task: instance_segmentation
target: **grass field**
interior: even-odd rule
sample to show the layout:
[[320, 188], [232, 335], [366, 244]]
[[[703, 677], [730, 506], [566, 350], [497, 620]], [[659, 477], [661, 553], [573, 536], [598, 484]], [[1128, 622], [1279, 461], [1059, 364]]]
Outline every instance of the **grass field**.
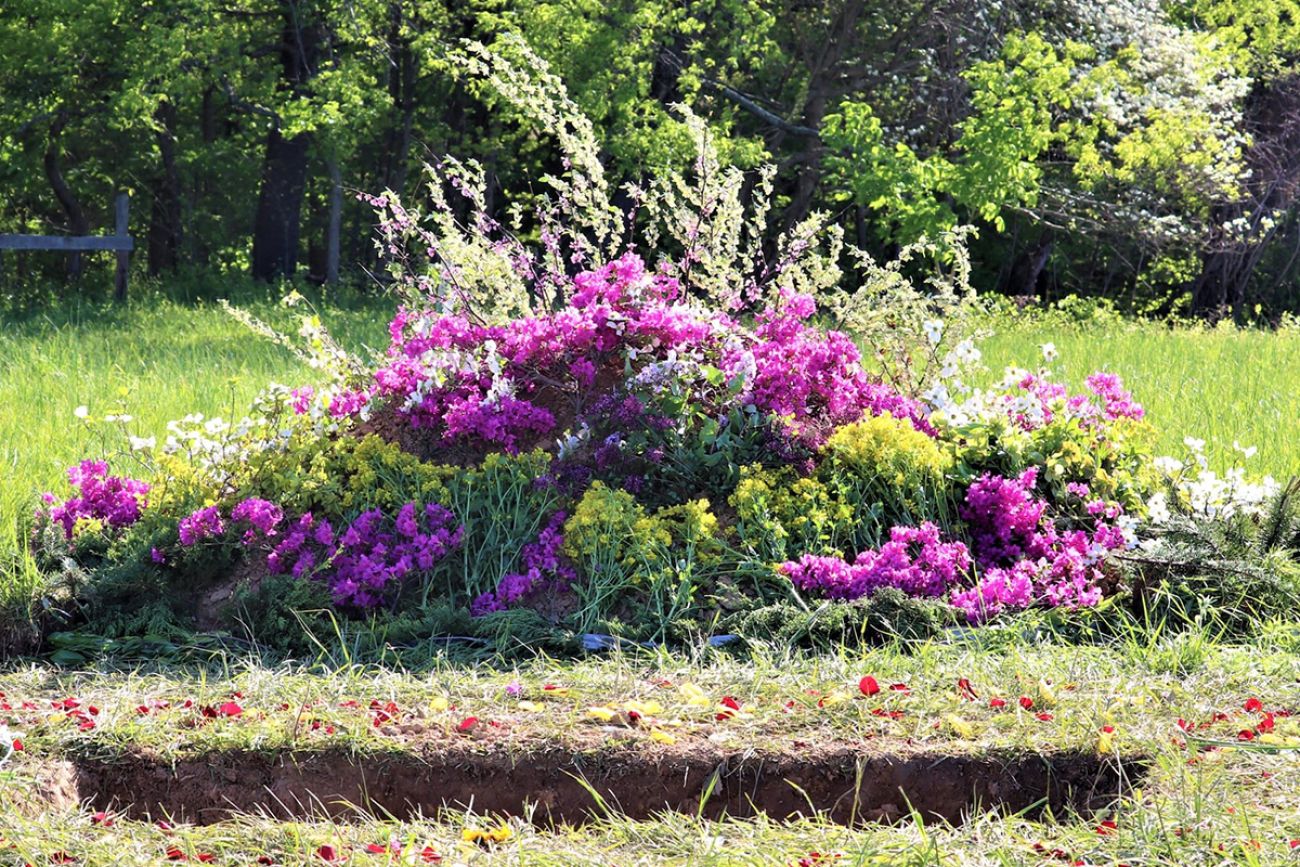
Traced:
[[1207, 440], [1207, 453], [1221, 465], [1241, 457], [1231, 449], [1234, 441], [1259, 451], [1246, 465], [1249, 473], [1270, 474], [1281, 480], [1300, 472], [1300, 332], [1192, 330], [1126, 324], [1115, 328], [1014, 326], [1005, 328], [981, 344], [987, 367], [998, 372], [1011, 363], [1027, 368], [1041, 362], [1041, 344], [1053, 343], [1060, 355], [1053, 369], [1077, 386], [1089, 372], [1104, 368], [1118, 373], [1146, 409], [1148, 418], [1160, 430], [1161, 453], [1181, 455], [1185, 435]]

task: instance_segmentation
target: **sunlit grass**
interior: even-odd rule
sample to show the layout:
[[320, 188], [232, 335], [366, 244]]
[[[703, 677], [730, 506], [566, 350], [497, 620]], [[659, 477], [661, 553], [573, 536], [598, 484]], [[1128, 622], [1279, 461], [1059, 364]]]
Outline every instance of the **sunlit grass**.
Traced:
[[999, 372], [1008, 365], [1032, 368], [1042, 363], [1041, 344], [1052, 343], [1061, 354], [1053, 369], [1073, 386], [1081, 388], [1085, 376], [1100, 368], [1119, 373], [1158, 430], [1161, 453], [1182, 455], [1184, 436], [1206, 439], [1209, 454], [1221, 468], [1240, 458], [1232, 448], [1234, 441], [1259, 451], [1246, 465], [1248, 471], [1283, 479], [1300, 471], [1300, 333], [1258, 331], [1180, 330], [1151, 325], [1139, 327], [1005, 327], [981, 345], [989, 370]]

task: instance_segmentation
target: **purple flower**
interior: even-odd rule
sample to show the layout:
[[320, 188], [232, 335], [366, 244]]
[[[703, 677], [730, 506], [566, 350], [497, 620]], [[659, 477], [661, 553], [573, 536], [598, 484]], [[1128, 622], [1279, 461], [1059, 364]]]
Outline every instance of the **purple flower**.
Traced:
[[83, 519], [98, 520], [111, 527], [120, 528], [135, 524], [147, 504], [148, 485], [144, 482], [124, 477], [108, 475], [107, 462], [86, 460], [68, 469], [68, 480], [77, 491], [75, 496], [59, 504], [53, 494], [45, 493], [41, 498], [48, 507], [48, 518], [63, 527], [66, 538], [71, 538], [77, 521]]
[[210, 506], [198, 510], [181, 520], [178, 527], [180, 540], [183, 546], [188, 547], [206, 539], [218, 536], [224, 533], [225, 526], [217, 506]]

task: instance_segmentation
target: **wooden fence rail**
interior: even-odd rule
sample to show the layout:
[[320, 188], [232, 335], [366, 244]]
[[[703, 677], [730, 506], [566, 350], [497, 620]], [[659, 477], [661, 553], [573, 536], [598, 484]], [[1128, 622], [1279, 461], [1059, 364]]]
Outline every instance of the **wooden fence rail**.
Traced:
[[133, 239], [129, 234], [129, 194], [122, 192], [116, 196], [114, 205], [115, 219], [115, 231], [113, 235], [86, 236], [51, 236], [16, 234], [0, 234], [0, 250], [81, 252], [86, 251], [112, 251], [116, 252], [115, 299], [125, 300], [127, 292], [127, 280], [130, 254], [134, 247]]

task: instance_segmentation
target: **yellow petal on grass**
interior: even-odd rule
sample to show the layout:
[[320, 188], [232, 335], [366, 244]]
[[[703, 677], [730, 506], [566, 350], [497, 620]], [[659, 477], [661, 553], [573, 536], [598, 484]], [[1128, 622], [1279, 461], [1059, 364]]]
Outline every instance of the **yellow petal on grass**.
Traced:
[[633, 700], [625, 703], [623, 707], [625, 711], [632, 712], [645, 716], [653, 716], [663, 712], [663, 707], [659, 702], [653, 701], [645, 701]]
[[654, 741], [668, 745], [675, 744], [678, 739], [672, 735], [657, 729], [651, 731], [650, 736]]
[[595, 706], [588, 708], [586, 712], [586, 718], [608, 722], [614, 719], [618, 715], [618, 711], [607, 707]]
[[523, 700], [518, 703], [517, 707], [521, 710], [528, 712], [542, 712], [545, 707], [541, 704], [536, 702], [525, 700]]
[[847, 701], [851, 698], [849, 694], [842, 690], [837, 689], [822, 697], [819, 702], [819, 706], [823, 707], [830, 707]]
[[446, 711], [450, 707], [449, 700], [444, 696], [436, 696], [431, 700], [430, 705], [431, 709], [436, 712]]
[[683, 683], [679, 688], [680, 693], [689, 705], [700, 707], [707, 707], [712, 704], [705, 692], [696, 685], [689, 683]]
[[469, 843], [498, 843], [503, 842], [511, 838], [514, 832], [509, 825], [503, 823], [492, 828], [484, 829], [466, 828], [462, 830], [462, 840]]
[[1054, 706], [1057, 702], [1057, 696], [1051, 685], [1044, 680], [1040, 680], [1038, 687], [1038, 694], [1041, 704], [1048, 706]]
[[974, 736], [974, 728], [969, 722], [953, 714], [949, 714], [945, 719], [950, 729], [958, 736], [965, 739], [972, 739]]
[[1116, 749], [1114, 741], [1114, 732], [1102, 731], [1099, 735], [1097, 745], [1097, 752], [1103, 755], [1107, 755], [1116, 753]]

